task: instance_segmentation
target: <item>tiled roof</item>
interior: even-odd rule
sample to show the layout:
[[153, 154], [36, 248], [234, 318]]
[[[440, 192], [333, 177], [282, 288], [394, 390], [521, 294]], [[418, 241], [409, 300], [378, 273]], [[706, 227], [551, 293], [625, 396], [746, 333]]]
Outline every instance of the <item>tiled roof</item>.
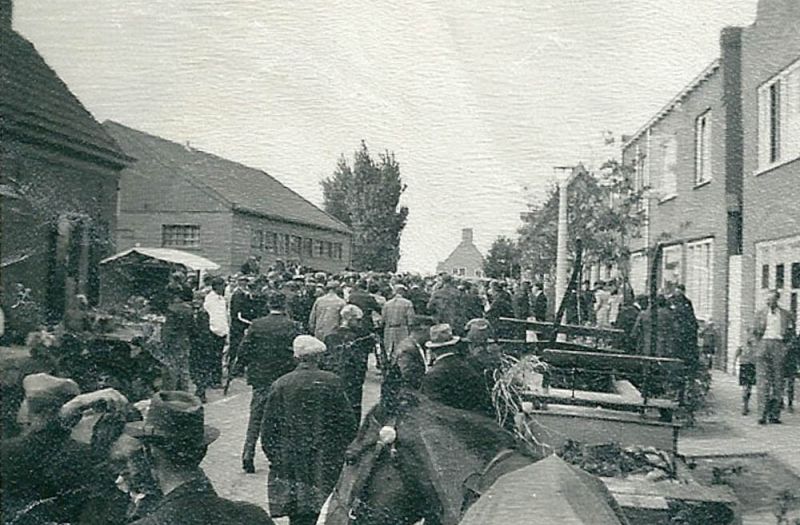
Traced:
[[9, 134], [31, 141], [69, 150], [71, 154], [104, 160], [120, 167], [132, 160], [124, 155], [116, 143], [48, 65], [30, 42], [11, 29], [0, 27], [0, 91], [0, 129], [4, 135]]
[[148, 170], [167, 170], [170, 176], [183, 176], [191, 183], [205, 190], [210, 191], [235, 209], [284, 221], [298, 223], [350, 234], [348, 226], [334, 218], [263, 171], [149, 134], [112, 121], [107, 121], [102, 124], [127, 154], [140, 160], [126, 169], [141, 172]]

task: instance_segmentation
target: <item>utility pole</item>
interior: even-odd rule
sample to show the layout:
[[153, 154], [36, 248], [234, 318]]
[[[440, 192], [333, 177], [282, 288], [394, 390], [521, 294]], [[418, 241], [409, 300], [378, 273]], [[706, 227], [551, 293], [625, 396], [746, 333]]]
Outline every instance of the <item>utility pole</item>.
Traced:
[[568, 193], [569, 187], [579, 172], [583, 171], [582, 164], [576, 167], [570, 166], [558, 166], [554, 168], [558, 185], [559, 197], [558, 220], [557, 252], [556, 257], [556, 278], [555, 299], [554, 303], [555, 307], [555, 311], [559, 311], [566, 290], [568, 277]]

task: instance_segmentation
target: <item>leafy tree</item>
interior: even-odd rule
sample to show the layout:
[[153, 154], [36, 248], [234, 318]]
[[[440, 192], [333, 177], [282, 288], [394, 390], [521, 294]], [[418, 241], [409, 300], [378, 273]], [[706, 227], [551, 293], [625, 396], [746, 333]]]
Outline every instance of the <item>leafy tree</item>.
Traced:
[[[629, 252], [628, 245], [630, 239], [638, 237], [644, 220], [642, 209], [642, 191], [634, 188], [632, 168], [613, 161], [607, 161], [597, 173], [582, 172], [570, 185], [568, 199], [568, 221], [569, 227], [568, 248], [570, 256], [574, 256], [576, 239], [580, 238], [583, 243], [583, 257], [585, 264], [602, 263], [607, 264], [616, 263], [626, 275]], [[558, 217], [558, 188], [554, 186], [549, 189], [546, 200], [540, 206], [531, 206], [522, 226], [519, 231], [519, 243], [522, 261], [540, 277], [554, 272], [556, 260]]]
[[322, 181], [324, 207], [326, 211], [352, 228], [354, 232], [352, 266], [357, 270], [396, 271], [400, 255], [399, 247], [401, 235], [407, 221], [408, 208], [399, 204], [399, 200], [406, 187], [401, 178], [399, 165], [393, 153], [386, 151], [378, 156], [377, 162], [371, 157], [366, 143], [362, 140], [360, 149], [355, 152], [352, 168], [342, 154], [332, 176]]
[[487, 277], [499, 279], [510, 277], [519, 277], [520, 273], [520, 251], [517, 242], [504, 236], [500, 236], [494, 240], [484, 261], [484, 272]]

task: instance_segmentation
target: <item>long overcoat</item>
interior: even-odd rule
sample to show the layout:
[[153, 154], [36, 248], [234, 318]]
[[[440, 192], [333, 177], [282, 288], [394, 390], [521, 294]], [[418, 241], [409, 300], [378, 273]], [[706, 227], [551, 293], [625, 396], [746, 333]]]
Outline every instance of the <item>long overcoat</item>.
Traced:
[[382, 316], [384, 324], [384, 347], [386, 352], [391, 356], [399, 345], [409, 334], [409, 325], [414, 314], [414, 307], [411, 301], [401, 296], [396, 296], [384, 305], [382, 311]]
[[261, 443], [270, 463], [268, 486], [270, 513], [274, 518], [291, 514], [318, 513], [336, 483], [343, 464], [345, 449], [357, 432], [358, 420], [352, 412], [341, 381], [334, 373], [320, 370], [313, 363], [301, 362], [295, 370], [279, 378], [272, 386], [267, 399], [262, 427]]

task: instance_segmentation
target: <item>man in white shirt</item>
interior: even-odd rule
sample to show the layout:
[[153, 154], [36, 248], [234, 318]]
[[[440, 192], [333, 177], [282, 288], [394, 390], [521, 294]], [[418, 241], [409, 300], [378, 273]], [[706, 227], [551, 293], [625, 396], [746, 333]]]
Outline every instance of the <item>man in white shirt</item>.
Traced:
[[767, 307], [757, 312], [754, 323], [753, 334], [757, 342], [756, 365], [757, 398], [760, 417], [759, 424], [774, 423], [780, 423], [780, 400], [782, 396], [784, 383], [784, 366], [786, 358], [788, 345], [794, 336], [794, 325], [792, 314], [778, 305], [780, 295], [777, 290], [772, 290], [767, 297]]
[[200, 381], [195, 380], [197, 391], [196, 395], [202, 400], [206, 399], [205, 391], [207, 387], [217, 384], [221, 385], [222, 373], [222, 362], [223, 352], [229, 332], [229, 324], [226, 300], [224, 296], [225, 282], [221, 277], [215, 277], [211, 282], [211, 290], [206, 296], [203, 303], [203, 310], [207, 314], [209, 331], [207, 335], [205, 348], [195, 364], [202, 371], [199, 375]]

